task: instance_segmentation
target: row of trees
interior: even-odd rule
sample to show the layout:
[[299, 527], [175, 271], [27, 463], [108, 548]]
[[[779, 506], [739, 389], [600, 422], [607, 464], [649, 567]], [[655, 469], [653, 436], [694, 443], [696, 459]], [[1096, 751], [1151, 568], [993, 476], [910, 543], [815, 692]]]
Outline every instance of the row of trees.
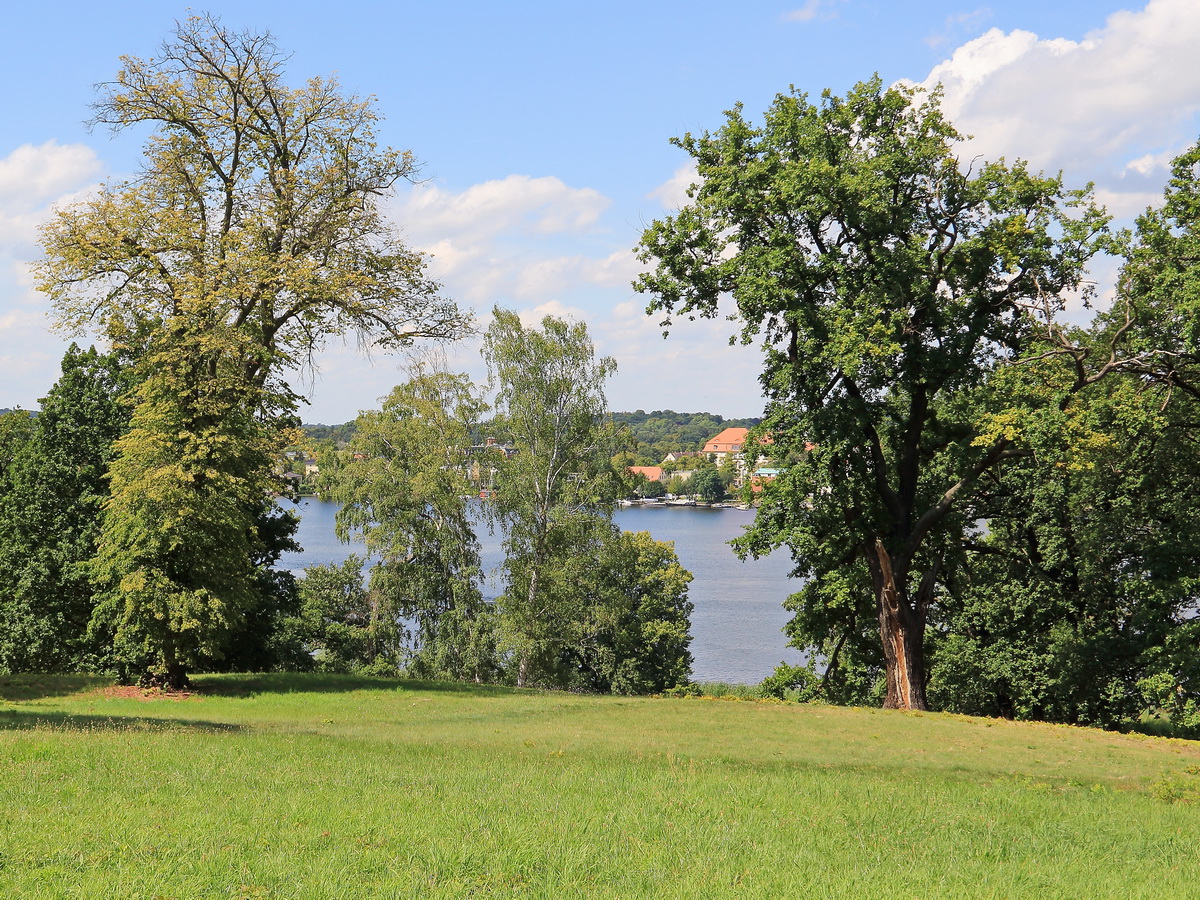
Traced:
[[[312, 664], [313, 641], [339, 621], [344, 639], [357, 641], [353, 590], [322, 609], [315, 581], [302, 602], [291, 579], [272, 565], [292, 543], [295, 524], [270, 498], [285, 487], [275, 470], [282, 449], [297, 441], [297, 397], [286, 379], [331, 337], [354, 334], [362, 344], [387, 349], [421, 338], [452, 339], [470, 332], [472, 323], [425, 273], [425, 257], [405, 246], [380, 211], [380, 199], [415, 171], [411, 154], [377, 146], [373, 105], [320, 78], [293, 89], [284, 82], [284, 57], [268, 35], [230, 31], [206, 15], [183, 21], [153, 59], [126, 57], [115, 81], [102, 86], [94, 122], [118, 129], [152, 126], [142, 172], [56, 214], [43, 229], [38, 279], [64, 329], [97, 329], [112, 353], [72, 350], [40, 416], [6, 415], [0, 423], [0, 666], [6, 669], [116, 669], [125, 676], [180, 688], [196, 668], [301, 667]], [[476, 545], [446, 459], [464, 445], [457, 430], [476, 403], [468, 385], [449, 376], [427, 373], [389, 398], [389, 408], [360, 431], [377, 449], [364, 467], [395, 465], [412, 479], [393, 497], [353, 466], [346, 467], [344, 529], [361, 528], [380, 557], [369, 595], [372, 641], [398, 626], [395, 613], [414, 616], [428, 669], [482, 677], [515, 659], [516, 680], [557, 679], [569, 637], [549, 613], [574, 584], [560, 564], [597, 559], [625, 573], [626, 596], [640, 596], [631, 554], [671, 572], [670, 615], [678, 633], [666, 679], [687, 678], [685, 576], [668, 548], [612, 531], [578, 459], [534, 443], [518, 466], [553, 465], [553, 477], [510, 492], [503, 506], [513, 586], [496, 617], [478, 599]], [[587, 686], [641, 689], [644, 666], [624, 671], [640, 612], [607, 600], [585, 607], [608, 618], [571, 645], [596, 673]], [[547, 321], [545, 343], [498, 310], [493, 363], [518, 370], [533, 364], [515, 354], [550, 349], [564, 325]], [[608, 362], [582, 368], [593, 392], [568, 395], [571, 427], [593, 427]], [[523, 435], [522, 403], [541, 404], [498, 368], [498, 382], [514, 435]], [[414, 414], [418, 423], [393, 461], [383, 451], [389, 429]], [[563, 352], [591, 352], [585, 331], [560, 334]], [[537, 515], [515, 504], [539, 501]]]
[[[833, 700], [1118, 725], [1158, 708], [1194, 725], [1200, 690], [1200, 544], [1196, 542], [1199, 457], [1196, 399], [1200, 399], [1196, 255], [1200, 148], [1177, 159], [1164, 206], [1139, 218], [1136, 235], [1113, 234], [1089, 190], [1067, 190], [1060, 178], [1034, 173], [1023, 163], [965, 163], [955, 155], [961, 138], [940, 111], [940, 93], [883, 87], [877, 77], [840, 97], [827, 93], [816, 104], [798, 92], [779, 96], [758, 125], [734, 108], [720, 131], [676, 140], [696, 161], [698, 179], [683, 210], [647, 228], [639, 252], [652, 269], [636, 283], [657, 313], [714, 316], [732, 298], [744, 341], [763, 343], [766, 417], [758, 428], [790, 462], [786, 473], [766, 489], [753, 529], [736, 544], [747, 555], [789, 547], [804, 585], [789, 601], [791, 643], [813, 654], [809, 671], [783, 673], [807, 691]], [[1115, 301], [1086, 328], [1068, 325], [1067, 302], [1092, 298], [1085, 267], [1105, 250], [1126, 257]]]
[[[409, 381], [393, 390], [380, 410], [360, 415], [352, 442], [321, 475], [328, 495], [342, 504], [336, 526], [342, 539], [362, 538], [372, 558], [369, 591], [362, 588], [358, 561], [342, 568], [337, 582], [374, 605], [358, 619], [388, 636], [347, 654], [315, 639], [323, 664], [397, 668], [426, 677], [512, 682], [625, 693], [657, 692], [686, 683], [690, 672], [688, 574], [680, 565], [672, 547], [645, 534], [625, 534], [612, 524], [612, 509], [626, 482], [611, 463], [622, 434], [607, 422], [603, 384], [615, 367], [611, 358], [597, 359], [586, 327], [547, 316], [538, 328], [524, 326], [514, 312], [495, 309], [484, 347], [498, 406], [488, 424], [515, 452], [488, 446], [468, 455], [486, 408], [482, 390], [467, 378], [426, 364], [414, 364]], [[498, 528], [504, 538], [503, 590], [493, 603], [484, 602], [477, 527]], [[300, 588], [309, 605], [322, 606], [320, 584], [310, 573]], [[484, 505], [472, 500], [481, 470], [489, 473], [491, 499]], [[326, 616], [341, 641], [346, 621]]]
[[[57, 668], [103, 663], [178, 686], [192, 667], [306, 661], [316, 641], [370, 644], [376, 660], [405, 615], [416, 635], [405, 660], [430, 672], [597, 687], [672, 683], [686, 663], [686, 577], [663, 545], [614, 532], [605, 513], [616, 480], [603, 468], [615, 449], [597, 423], [609, 361], [592, 359], [583, 329], [550, 319], [534, 330], [498, 309], [486, 346], [502, 416], [520, 452], [502, 464], [494, 518], [506, 542], [505, 590], [493, 605], [479, 598], [475, 544], [450, 457], [479, 397], [461, 377], [421, 371], [361, 427], [363, 456], [338, 474], [346, 531], [361, 530], [377, 560], [369, 590], [333, 572], [326, 595], [314, 579], [303, 604], [271, 565], [295, 528], [269, 501], [275, 457], [294, 440], [296, 397], [285, 377], [335, 334], [383, 347], [461, 335], [472, 326], [380, 215], [379, 198], [414, 171], [411, 155], [376, 146], [374, 107], [322, 79], [291, 89], [282, 82], [283, 58], [267, 36], [232, 32], [204, 16], [182, 23], [154, 60], [129, 59], [97, 103], [97, 124], [154, 126], [142, 173], [58, 214], [44, 229], [39, 281], [66, 329], [98, 328], [112, 353], [72, 351], [42, 415], [0, 418], [0, 666]], [[790, 601], [792, 643], [813, 653], [809, 672], [781, 674], [828, 698], [1121, 725], [1154, 706], [1194, 723], [1200, 691], [1194, 500], [1200, 367], [1196, 275], [1200, 148], [1176, 159], [1164, 206], [1139, 218], [1135, 234], [1113, 234], [1091, 195], [1016, 163], [963, 164], [938, 97], [872, 80], [841, 96], [780, 95], [759, 126], [735, 108], [717, 133], [679, 138], [699, 172], [686, 207], [646, 229], [640, 248], [652, 313], [716, 316], [731, 298], [746, 341], [763, 342], [766, 415], [750, 439], [769, 434], [788, 471], [765, 490], [755, 525], [737, 546], [750, 555], [788, 546], [806, 583]], [[1102, 250], [1125, 256], [1116, 302], [1084, 329], [1066, 324], [1067, 299], [1090, 296], [1085, 267]], [[447, 436], [406, 456], [396, 439], [423, 415]]]
[[[586, 327], [547, 318], [539, 328], [525, 328], [513, 313], [497, 309], [487, 342], [501, 407], [490, 421], [518, 450], [511, 457], [490, 447], [474, 458], [468, 451], [486, 407], [481, 386], [428, 364], [413, 364], [410, 379], [390, 392], [381, 410], [360, 415], [353, 441], [323, 479], [332, 497], [342, 503], [336, 525], [342, 538], [361, 537], [372, 563], [367, 587], [361, 559], [310, 568], [299, 581], [274, 566], [283, 550], [294, 549], [295, 522], [265, 493], [256, 498], [253, 529], [233, 533], [223, 524], [238, 496], [216, 478], [206, 491], [180, 489], [169, 465], [147, 466], [125, 449], [138, 433], [133, 425], [141, 398], [138, 365], [73, 346], [39, 416], [16, 412], [0, 416], [0, 671], [108, 671], [169, 682], [171, 662], [189, 669], [313, 669], [544, 685], [593, 691], [658, 692], [687, 683], [690, 670], [688, 581], [671, 545], [614, 528], [611, 512], [625, 482], [611, 464], [613, 447], [625, 436], [603, 417], [603, 384], [612, 360], [596, 361]], [[106, 532], [117, 523], [141, 527], [136, 501], [155, 507], [166, 522], [123, 596], [110, 590], [114, 560]], [[194, 570], [206, 571], [209, 608], [176, 597], [174, 606], [147, 603], [147, 579], [183, 578]], [[497, 527], [505, 536], [504, 590], [495, 601], [485, 601], [477, 530]], [[491, 470], [496, 497], [487, 505], [471, 499], [479, 466]], [[120, 490], [126, 477], [139, 478], [143, 487], [135, 499]]]

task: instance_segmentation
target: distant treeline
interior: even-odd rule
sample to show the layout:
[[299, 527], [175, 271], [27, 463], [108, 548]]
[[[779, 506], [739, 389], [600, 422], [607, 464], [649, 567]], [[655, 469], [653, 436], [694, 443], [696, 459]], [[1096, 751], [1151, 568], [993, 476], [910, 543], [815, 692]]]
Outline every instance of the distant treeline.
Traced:
[[[701, 450], [704, 444], [722, 430], [731, 427], [752, 427], [761, 421], [757, 418], [742, 418], [730, 419], [706, 412], [693, 413], [659, 410], [648, 412], [640, 409], [633, 412], [615, 412], [610, 414], [613, 424], [628, 427], [635, 443], [634, 454], [637, 465], [656, 465], [670, 452], [693, 452]], [[337, 425], [305, 424], [301, 427], [306, 435], [317, 447], [330, 446], [341, 448], [350, 442], [356, 432], [355, 421]]]
[[356, 425], [353, 420], [339, 425], [309, 424], [303, 424], [302, 429], [309, 440], [318, 445], [333, 443], [338, 449], [344, 447], [353, 437], [356, 431]]

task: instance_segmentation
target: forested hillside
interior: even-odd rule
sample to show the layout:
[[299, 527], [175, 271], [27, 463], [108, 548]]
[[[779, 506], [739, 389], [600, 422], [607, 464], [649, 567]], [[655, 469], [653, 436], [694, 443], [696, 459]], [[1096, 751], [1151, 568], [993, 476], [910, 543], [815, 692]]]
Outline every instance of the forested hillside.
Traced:
[[708, 412], [684, 413], [668, 410], [656, 410], [648, 413], [640, 409], [633, 412], [617, 412], [610, 414], [614, 424], [628, 426], [636, 444], [634, 451], [638, 465], [656, 465], [670, 452], [693, 452], [701, 450], [704, 443], [726, 427], [751, 427], [761, 420], [753, 418], [729, 419]]

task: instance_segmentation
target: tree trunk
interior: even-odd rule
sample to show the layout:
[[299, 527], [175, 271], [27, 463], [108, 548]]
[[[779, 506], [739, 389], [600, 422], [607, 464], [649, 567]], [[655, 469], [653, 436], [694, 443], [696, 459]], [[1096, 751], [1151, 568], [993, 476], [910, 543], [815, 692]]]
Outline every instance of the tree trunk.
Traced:
[[191, 686], [185, 665], [178, 662], [170, 662], [160, 669], [145, 672], [138, 681], [140, 687], [155, 688], [168, 691], [181, 691], [189, 689]]
[[925, 617], [921, 608], [914, 609], [907, 595], [907, 586], [903, 577], [897, 578], [890, 555], [881, 541], [876, 540], [875, 545], [867, 547], [867, 556], [875, 587], [879, 612], [880, 631], [885, 660], [886, 690], [884, 708], [924, 710], [928, 708], [925, 695], [923, 649]]
[[[527, 597], [527, 607], [525, 611], [525, 616], [527, 629], [526, 640], [532, 639], [531, 631], [536, 618], [535, 613], [538, 598], [539, 570], [535, 564], [531, 573]], [[530, 663], [530, 651], [527, 646], [522, 652], [518, 668], [517, 687], [523, 687], [527, 686]]]

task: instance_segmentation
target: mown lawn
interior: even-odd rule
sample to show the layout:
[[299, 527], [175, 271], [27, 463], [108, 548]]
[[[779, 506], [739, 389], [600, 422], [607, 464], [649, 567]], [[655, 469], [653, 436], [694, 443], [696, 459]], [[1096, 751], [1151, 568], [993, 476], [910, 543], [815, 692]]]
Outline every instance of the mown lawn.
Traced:
[[525, 691], [311, 676], [210, 676], [185, 700], [114, 691], [95, 678], [0, 678], [0, 897], [42, 898], [723, 897], [1196, 897], [1200, 877], [1200, 744], [1078, 729], [936, 715], [747, 702], [589, 697]]

